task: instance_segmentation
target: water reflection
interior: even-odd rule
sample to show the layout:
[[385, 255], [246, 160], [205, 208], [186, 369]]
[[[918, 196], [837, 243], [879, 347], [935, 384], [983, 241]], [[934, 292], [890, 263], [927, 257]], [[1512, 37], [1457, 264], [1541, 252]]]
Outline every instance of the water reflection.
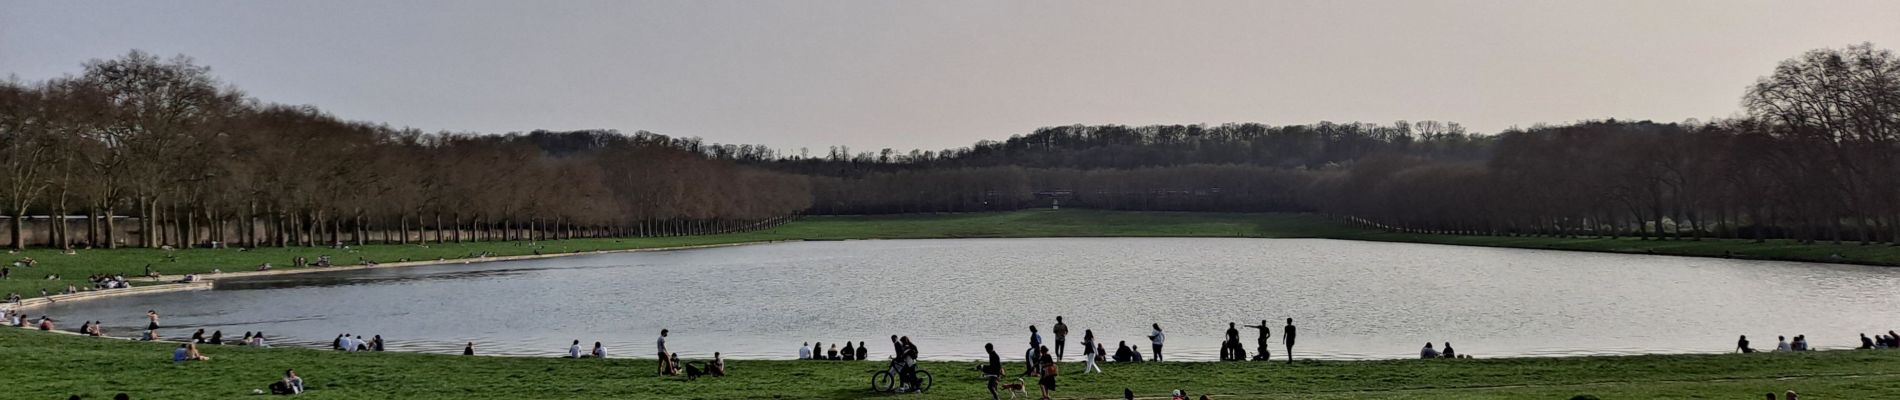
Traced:
[[[143, 310], [155, 308], [166, 314], [166, 336], [188, 335], [197, 328], [220, 329], [234, 339], [246, 331], [266, 331], [278, 342], [325, 346], [338, 334], [383, 335], [392, 350], [456, 353], [470, 340], [485, 354], [558, 355], [574, 340], [604, 342], [613, 355], [649, 354], [659, 328], [672, 329], [669, 346], [687, 356], [709, 356], [714, 350], [739, 358], [791, 358], [803, 342], [864, 341], [876, 359], [890, 355], [889, 334], [910, 335], [929, 358], [976, 359], [987, 342], [1005, 354], [1020, 354], [1032, 323], [1047, 329], [1056, 315], [1066, 316], [1078, 343], [1082, 329], [1093, 329], [1111, 350], [1119, 340], [1146, 348], [1147, 325], [1159, 322], [1169, 333], [1169, 360], [1212, 360], [1227, 323], [1269, 321], [1278, 337], [1282, 318], [1293, 317], [1302, 329], [1298, 356], [1334, 359], [1411, 358], [1425, 341], [1453, 342], [1462, 353], [1484, 357], [1703, 352], [1725, 352], [1742, 333], [1771, 346], [1775, 335], [1805, 334], [1821, 348], [1853, 347], [1860, 332], [1884, 332], [1900, 324], [1900, 298], [1889, 289], [1900, 283], [1900, 269], [1852, 266], [1297, 239], [1088, 238], [814, 242], [281, 276], [219, 283], [218, 289], [60, 304], [46, 311], [70, 320], [104, 320], [109, 334], [130, 336], [143, 326]], [[1254, 352], [1251, 329], [1242, 340]]]

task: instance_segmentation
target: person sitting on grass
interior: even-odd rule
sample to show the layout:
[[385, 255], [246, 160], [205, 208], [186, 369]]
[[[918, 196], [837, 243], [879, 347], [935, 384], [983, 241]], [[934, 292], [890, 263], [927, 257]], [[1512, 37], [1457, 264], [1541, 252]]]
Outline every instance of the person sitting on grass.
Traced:
[[861, 361], [867, 360], [868, 352], [868, 345], [867, 347], [864, 341], [860, 341], [856, 350], [854, 359]]
[[827, 359], [833, 361], [837, 361], [842, 360], [839, 349], [835, 342], [827, 352]]
[[1790, 344], [1787, 340], [1785, 336], [1778, 336], [1779, 341], [1776, 348], [1775, 352], [1788, 352], [1793, 350]]
[[186, 343], [185, 345], [188, 351], [187, 358], [194, 361], [209, 361], [210, 357], [202, 355], [195, 343]]
[[683, 365], [677, 353], [672, 353], [669, 360], [666, 362], [667, 366], [666, 375], [675, 376], [679, 375], [683, 370]]
[[1421, 359], [1430, 359], [1439, 358], [1440, 353], [1434, 349], [1431, 342], [1426, 343], [1421, 351]]
[[840, 353], [842, 360], [846, 361], [850, 361], [854, 359], [855, 349], [853, 343], [847, 341], [844, 347]]
[[726, 368], [722, 357], [719, 352], [715, 352], [713, 360], [707, 364], [707, 371], [711, 376], [718, 377], [724, 377], [726, 374]]
[[467, 356], [471, 356], [475, 355], [472, 342], [468, 342], [465, 347], [463, 355]]
[[601, 342], [595, 342], [592, 350], [590, 354], [593, 357], [599, 359], [603, 359], [607, 357], [607, 355]]
[[222, 345], [223, 343], [222, 335], [221, 330], [215, 330], [208, 341], [209, 344], [218, 345]]
[[1856, 349], [1872, 349], [1875, 347], [1873, 341], [1863, 333], [1859, 334], [1861, 346]]
[[568, 350], [568, 354], [566, 358], [582, 358], [580, 342], [577, 338], [576, 340], [573, 340]]
[[1445, 342], [1442, 353], [1443, 358], [1453, 359], [1458, 358], [1454, 350], [1449, 342]]
[[1749, 346], [1749, 342], [1745, 335], [1741, 335], [1737, 343], [1737, 351], [1741, 353], [1752, 353], [1757, 352]]
[[286, 370], [284, 378], [272, 383], [267, 387], [270, 393], [276, 395], [293, 395], [302, 393], [304, 390], [303, 380], [295, 374], [294, 370]]
[[812, 349], [809, 342], [802, 344], [798, 352], [798, 360], [808, 360], [812, 358]]
[[200, 354], [193, 343], [184, 343], [175, 349], [173, 355], [172, 359], [175, 363], [187, 361], [206, 361], [210, 358]]

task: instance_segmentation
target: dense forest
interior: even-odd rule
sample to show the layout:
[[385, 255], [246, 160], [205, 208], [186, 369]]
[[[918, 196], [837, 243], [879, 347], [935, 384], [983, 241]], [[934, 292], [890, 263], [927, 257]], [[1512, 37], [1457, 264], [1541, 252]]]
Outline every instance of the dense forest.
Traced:
[[[839, 145], [815, 156], [750, 145], [721, 145], [642, 132], [588, 131], [503, 134], [431, 133], [339, 119], [311, 107], [264, 104], [219, 84], [204, 67], [134, 52], [118, 59], [89, 62], [78, 76], [30, 83], [0, 82], [0, 198], [13, 221], [13, 245], [194, 246], [216, 241], [249, 246], [695, 234], [772, 226], [800, 213], [839, 214], [986, 211], [1061, 206], [1132, 210], [1319, 212], [1385, 230], [1474, 235], [1628, 236], [1690, 240], [1711, 237], [1900, 243], [1900, 61], [1889, 51], [1866, 44], [1808, 52], [1788, 60], [1741, 92], [1741, 114], [1723, 120], [1671, 122], [1605, 120], [1474, 133], [1452, 122], [1177, 125], [1062, 125], [960, 149], [860, 152]], [[47, 237], [34, 244], [18, 232], [26, 215], [57, 215]], [[114, 228], [120, 219], [138, 223], [134, 228]]]
[[11, 220], [11, 245], [17, 249], [30, 244], [21, 231], [28, 215], [73, 216], [50, 219], [38, 244], [64, 248], [75, 246], [191, 247], [215, 243], [248, 246], [328, 245], [376, 241], [395, 243], [690, 234], [737, 230], [777, 224], [809, 206], [808, 180], [796, 175], [742, 166], [704, 156], [697, 140], [673, 139], [648, 133], [580, 132], [491, 135], [423, 132], [339, 119], [312, 107], [261, 103], [217, 81], [208, 70], [182, 57], [165, 60], [136, 50], [120, 58], [86, 63], [82, 75], [32, 83], [0, 82], [0, 199]]

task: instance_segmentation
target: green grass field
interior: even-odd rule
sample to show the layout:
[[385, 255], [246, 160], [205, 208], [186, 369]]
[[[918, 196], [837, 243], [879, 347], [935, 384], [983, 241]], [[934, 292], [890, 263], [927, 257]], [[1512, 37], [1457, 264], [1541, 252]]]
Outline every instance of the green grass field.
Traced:
[[[287, 268], [293, 258], [330, 255], [336, 264], [358, 264], [365, 260], [386, 263], [401, 260], [459, 259], [487, 251], [500, 256], [581, 251], [652, 248], [784, 240], [1054, 237], [1218, 237], [1321, 238], [1479, 246], [1613, 252], [1886, 265], [1900, 265], [1900, 248], [1881, 245], [1796, 244], [1790, 241], [1751, 242], [1743, 240], [1661, 240], [1433, 235], [1390, 233], [1351, 226], [1316, 215], [1098, 211], [1090, 210], [1038, 210], [1001, 213], [923, 214], [879, 216], [814, 216], [770, 230], [721, 235], [631, 239], [583, 239], [534, 242], [500, 242], [354, 246], [346, 250], [325, 248], [263, 248], [247, 251], [235, 249], [83, 249], [73, 256], [46, 249], [31, 249], [9, 257], [31, 257], [39, 261], [39, 267], [14, 269], [12, 278], [0, 282], [0, 294], [19, 293], [25, 297], [37, 297], [41, 289], [55, 293], [69, 285], [83, 286], [86, 275], [97, 273], [142, 275], [146, 264], [164, 274], [205, 273], [213, 270], [246, 271], [268, 261], [277, 269]], [[48, 274], [58, 274], [62, 280], [44, 280]]]
[[[90, 338], [0, 328], [0, 399], [62, 399], [75, 393], [87, 399], [105, 399], [121, 391], [137, 399], [222, 399], [243, 397], [275, 380], [286, 368], [295, 368], [310, 388], [302, 399], [514, 399], [537, 398], [636, 399], [829, 399], [882, 397], [929, 399], [987, 399], [981, 376], [971, 371], [974, 362], [926, 362], [921, 365], [935, 375], [933, 390], [923, 395], [882, 395], [869, 392], [868, 375], [884, 366], [882, 362], [728, 360], [731, 376], [696, 380], [656, 376], [652, 359], [571, 360], [554, 358], [482, 357], [405, 353], [345, 353], [322, 350], [203, 346], [211, 361], [176, 364], [168, 361], [173, 344]], [[1812, 399], [1873, 399], [1900, 396], [1900, 349], [1795, 353], [1507, 359], [1296, 362], [1104, 364], [1105, 374], [1083, 375], [1079, 363], [1064, 363], [1056, 397], [1068, 399], [1118, 398], [1125, 387], [1146, 398], [1162, 397], [1173, 388], [1223, 399], [1565, 399], [1585, 393], [1608, 399], [1758, 399], [1763, 393], [1795, 390]], [[1020, 360], [1008, 369], [1020, 371]]]
[[[574, 360], [497, 357], [467, 357], [405, 353], [349, 354], [303, 349], [206, 348], [213, 361], [174, 365], [168, 361], [171, 345], [48, 334], [0, 328], [0, 398], [105, 398], [122, 391], [140, 398], [233, 398], [265, 386], [286, 368], [295, 368], [308, 379], [312, 398], [648, 398], [673, 399], [796, 398], [868, 398], [868, 376], [880, 363], [731, 360], [734, 377], [696, 381], [651, 376], [651, 360]], [[1716, 256], [1731, 254], [1748, 258], [1900, 264], [1900, 252], [1888, 246], [1764, 244], [1725, 240], [1665, 241], [1418, 235], [1363, 230], [1314, 215], [1121, 212], [1068, 210], [1000, 213], [814, 217], [770, 230], [717, 236], [413, 245], [370, 245], [343, 250], [323, 248], [199, 249], [168, 251], [148, 249], [82, 250], [74, 256], [41, 249], [15, 254], [40, 259], [40, 267], [15, 270], [13, 279], [0, 282], [0, 291], [36, 296], [41, 288], [54, 291], [91, 273], [140, 274], [147, 263], [165, 274], [249, 270], [267, 261], [282, 269], [295, 257], [329, 255], [340, 264], [467, 257], [483, 252], [506, 255], [792, 240], [1040, 237], [1303, 237], [1595, 251]], [[1682, 398], [1745, 399], [1791, 389], [1813, 398], [1900, 398], [1900, 351], [1842, 351], [1798, 354], [1703, 355], [1472, 360], [1273, 363], [1159, 363], [1105, 366], [1107, 375], [1080, 375], [1080, 365], [1066, 365], [1059, 398], [1117, 398], [1125, 387], [1151, 399], [1177, 388], [1224, 398], [1563, 399], [1585, 393], [1605, 398]], [[970, 363], [925, 362], [936, 375], [938, 388], [920, 398], [967, 399], [988, 396]], [[38, 280], [48, 274], [62, 274], [64, 281]]]

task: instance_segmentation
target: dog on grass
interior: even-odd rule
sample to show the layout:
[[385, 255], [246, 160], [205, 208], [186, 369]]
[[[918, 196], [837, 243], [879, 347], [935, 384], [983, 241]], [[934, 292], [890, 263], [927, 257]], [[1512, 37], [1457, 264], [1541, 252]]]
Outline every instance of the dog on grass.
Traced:
[[1008, 383], [1000, 384], [999, 386], [1006, 390], [1010, 395], [1012, 400], [1017, 398], [1019, 394], [1026, 398], [1030, 397], [1026, 394], [1026, 386], [1025, 381], [1021, 378], [1017, 378], [1017, 383]]

